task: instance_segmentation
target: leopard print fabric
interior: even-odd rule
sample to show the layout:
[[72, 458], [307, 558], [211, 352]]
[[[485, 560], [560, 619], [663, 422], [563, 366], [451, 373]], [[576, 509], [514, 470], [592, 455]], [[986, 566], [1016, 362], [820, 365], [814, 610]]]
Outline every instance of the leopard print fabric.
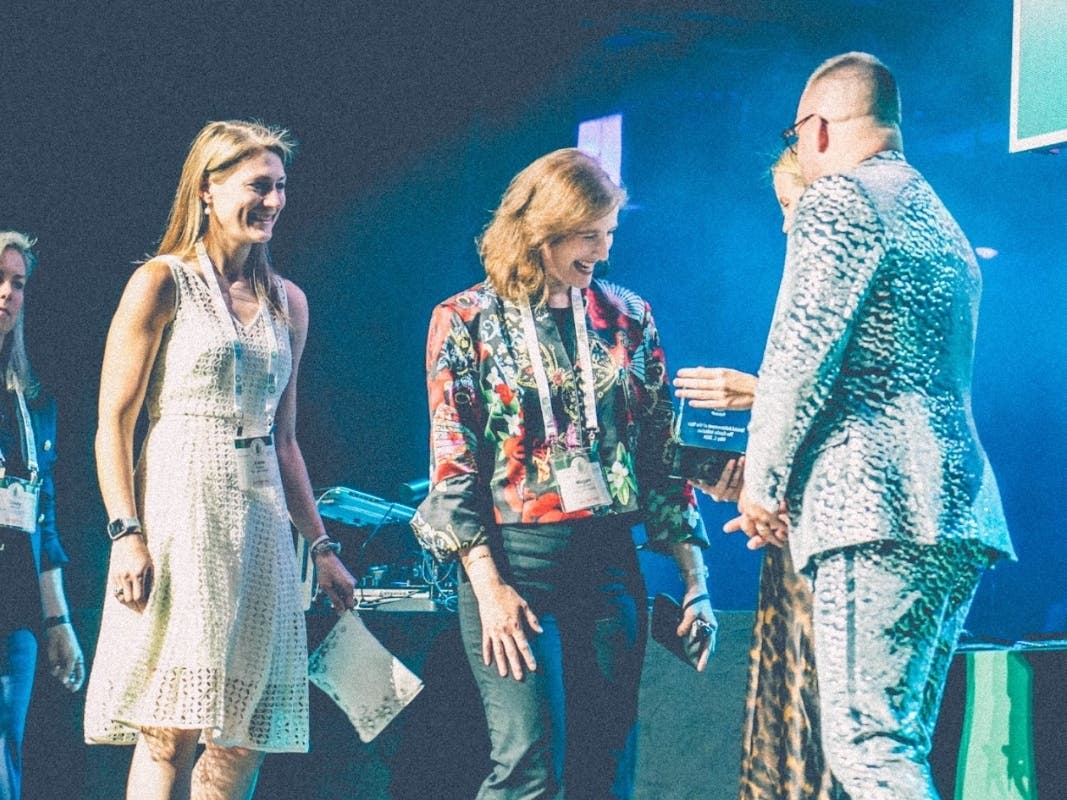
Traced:
[[761, 573], [759, 603], [756, 614], [750, 656], [738, 800], [836, 800], [843, 797], [823, 758], [820, 741], [820, 717], [812, 638], [812, 596], [806, 579], [794, 572], [787, 548], [766, 547]]

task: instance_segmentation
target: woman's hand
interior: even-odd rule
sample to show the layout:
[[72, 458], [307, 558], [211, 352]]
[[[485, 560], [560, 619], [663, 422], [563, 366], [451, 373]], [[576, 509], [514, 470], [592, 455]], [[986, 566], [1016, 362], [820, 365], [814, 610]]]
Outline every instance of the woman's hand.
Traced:
[[505, 678], [509, 673], [517, 680], [521, 680], [524, 673], [523, 666], [529, 671], [536, 671], [537, 665], [527, 634], [527, 626], [535, 635], [544, 632], [537, 617], [522, 596], [503, 580], [497, 568], [490, 548], [484, 544], [475, 546], [461, 554], [461, 561], [477, 600], [482, 631], [482, 654], [484, 665], [489, 666], [495, 662], [500, 676]]
[[483, 588], [481, 592], [476, 593], [482, 629], [482, 651], [483, 661], [488, 667], [495, 662], [500, 676], [505, 678], [509, 673], [517, 680], [522, 680], [524, 667], [531, 672], [536, 670], [537, 664], [526, 631], [526, 627], [538, 634], [543, 631], [538, 619], [526, 602], [509, 584], [499, 582]]
[[757, 382], [755, 375], [728, 368], [716, 368], [697, 367], [680, 369], [673, 381], [677, 396], [684, 399], [695, 408], [710, 408], [734, 410], [746, 410], [752, 407], [754, 401]]
[[789, 532], [789, 521], [788, 510], [785, 503], [781, 503], [776, 513], [761, 507], [748, 498], [743, 488], [738, 501], [739, 516], [726, 523], [722, 529], [727, 533], [743, 531], [749, 538], [747, 545], [748, 549], [759, 549], [769, 544], [781, 547], [786, 544]]
[[736, 502], [739, 498], [743, 486], [744, 456], [737, 459], [732, 459], [727, 462], [717, 482], [713, 484], [698, 480], [689, 480], [690, 484], [716, 501]]
[[82, 652], [72, 626], [68, 622], [46, 628], [45, 633], [46, 652], [51, 674], [70, 692], [77, 692], [83, 684], [85, 677], [85, 664]]
[[129, 534], [112, 543], [108, 582], [109, 591], [122, 604], [140, 613], [147, 603], [151, 590], [153, 571], [153, 562], [143, 535], [139, 534]]
[[695, 652], [700, 653], [694, 665], [698, 671], [703, 671], [706, 667], [709, 657], [716, 649], [718, 624], [713, 611], [708, 594], [704, 592], [687, 591], [683, 599], [683, 612], [681, 621], [676, 631], [677, 635], [684, 639], [687, 653], [691, 655]]
[[315, 561], [317, 580], [320, 591], [324, 592], [330, 600], [332, 609], [339, 615], [355, 607], [355, 579], [333, 551], [327, 551], [321, 555], [316, 556]]

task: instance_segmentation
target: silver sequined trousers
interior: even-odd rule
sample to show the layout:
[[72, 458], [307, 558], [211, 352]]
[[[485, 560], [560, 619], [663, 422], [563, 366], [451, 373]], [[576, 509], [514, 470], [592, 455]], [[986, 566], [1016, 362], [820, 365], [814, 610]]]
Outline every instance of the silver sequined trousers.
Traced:
[[949, 664], [983, 569], [989, 564], [989, 551], [976, 543], [947, 542], [936, 545], [878, 542], [827, 552], [816, 560], [813, 600], [814, 646], [819, 683], [823, 746], [828, 765], [852, 800], [921, 800], [938, 798], [927, 760]]

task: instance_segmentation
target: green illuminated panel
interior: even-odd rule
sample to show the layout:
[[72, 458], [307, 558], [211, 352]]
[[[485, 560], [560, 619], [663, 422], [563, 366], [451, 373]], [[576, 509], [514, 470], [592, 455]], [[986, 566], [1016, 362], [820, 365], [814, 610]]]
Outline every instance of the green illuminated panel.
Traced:
[[1011, 137], [1010, 148], [1011, 152], [1048, 146], [1067, 141], [1067, 0], [1014, 0], [1011, 112]]

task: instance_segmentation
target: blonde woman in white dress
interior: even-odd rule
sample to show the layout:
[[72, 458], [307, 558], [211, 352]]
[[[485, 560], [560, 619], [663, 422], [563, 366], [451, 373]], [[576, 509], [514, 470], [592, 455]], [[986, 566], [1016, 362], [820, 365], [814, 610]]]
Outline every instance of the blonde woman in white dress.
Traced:
[[[311, 542], [321, 587], [337, 610], [353, 606], [354, 582], [323, 529], [295, 433], [296, 379], [309, 321], [305, 296], [296, 286], [272, 273], [266, 248], [285, 203], [285, 170], [294, 146], [287, 132], [249, 122], [215, 122], [203, 127], [190, 148], [158, 255], [134, 271], [109, 330], [102, 371], [96, 451], [99, 484], [110, 521], [111, 555], [101, 632], [88, 690], [85, 735], [91, 743], [136, 744], [127, 785], [127, 798], [250, 798], [265, 752], [308, 750], [307, 649], [290, 522]], [[150, 423], [135, 470], [133, 459], [134, 426], [145, 403]]]

